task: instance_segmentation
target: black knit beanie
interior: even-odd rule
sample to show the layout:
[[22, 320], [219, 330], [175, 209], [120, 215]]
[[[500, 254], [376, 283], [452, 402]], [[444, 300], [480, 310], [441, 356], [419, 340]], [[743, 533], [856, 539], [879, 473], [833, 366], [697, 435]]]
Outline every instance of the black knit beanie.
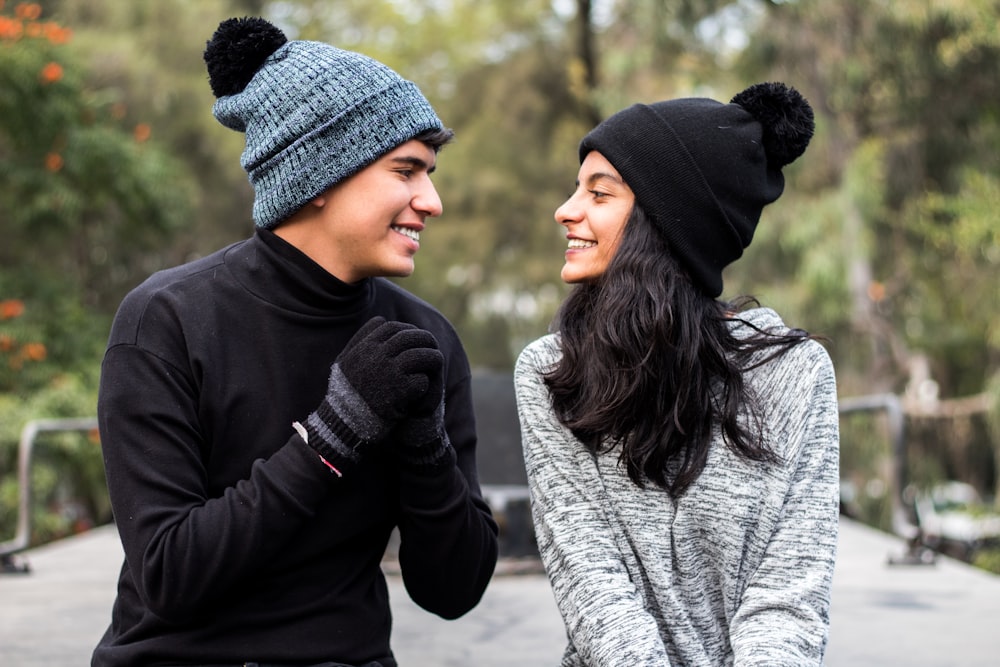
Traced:
[[666, 238], [671, 249], [686, 268], [695, 284], [711, 297], [718, 297], [723, 290], [722, 270], [741, 256], [751, 241], [763, 207], [779, 198], [785, 185], [781, 169], [805, 152], [815, 127], [811, 105], [795, 90], [780, 83], [759, 83], [736, 95], [729, 104], [701, 98], [680, 99], [649, 104], [636, 104], [609, 117], [590, 132], [579, 145], [581, 163], [590, 151], [598, 151], [614, 166], [635, 194], [636, 201]]

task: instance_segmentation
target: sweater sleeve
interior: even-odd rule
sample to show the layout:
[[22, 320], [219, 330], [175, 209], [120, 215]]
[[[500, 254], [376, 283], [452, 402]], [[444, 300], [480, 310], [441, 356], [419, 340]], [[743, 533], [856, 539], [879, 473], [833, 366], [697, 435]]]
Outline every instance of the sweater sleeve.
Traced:
[[498, 556], [498, 527], [482, 495], [476, 465], [476, 431], [468, 363], [456, 336], [447, 347], [450, 351], [449, 372], [451, 376], [445, 402], [445, 428], [453, 453], [440, 458], [432, 465], [400, 464], [400, 537], [399, 560], [404, 583], [412, 600], [424, 609], [447, 619], [459, 618], [478, 604], [492, 576]]
[[525, 461], [538, 547], [568, 633], [569, 645], [562, 665], [615, 666], [669, 666], [669, 660], [655, 620], [645, 608], [639, 593], [630, 578], [605, 513], [595, 465], [582, 445], [557, 421], [542, 375], [557, 355], [554, 337], [546, 337], [526, 348], [519, 358], [515, 372], [515, 382]]
[[[781, 420], [796, 434], [795, 445], [786, 451], [786, 462], [791, 468], [791, 476], [779, 520], [770, 538], [762, 560], [743, 595], [729, 631], [736, 665], [783, 666], [821, 665], [828, 636], [830, 596], [837, 540], [839, 508], [839, 420], [834, 372], [828, 356], [817, 344], [808, 344], [818, 352], [813, 373], [799, 373], [775, 383], [796, 402], [779, 410]], [[807, 398], [804, 408], [798, 407], [801, 396]]]
[[193, 383], [182, 370], [136, 345], [118, 344], [110, 347], [103, 362], [98, 404], [98, 412], [109, 495], [132, 579], [140, 597], [152, 612], [167, 620], [183, 621], [236, 584], [247, 579], [294, 535], [311, 516], [329, 488], [328, 474], [296, 434], [268, 459], [255, 461], [249, 476], [219, 494], [211, 494], [198, 421], [198, 403]]

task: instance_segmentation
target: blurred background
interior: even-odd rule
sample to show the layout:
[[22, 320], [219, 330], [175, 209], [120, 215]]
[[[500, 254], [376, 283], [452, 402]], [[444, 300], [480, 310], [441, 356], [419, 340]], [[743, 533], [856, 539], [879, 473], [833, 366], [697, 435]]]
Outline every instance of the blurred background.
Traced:
[[[303, 0], [50, 0], [39, 2], [0, 1], [0, 540], [14, 534], [23, 485], [18, 478], [19, 438], [31, 420], [92, 417], [103, 349], [113, 313], [124, 294], [153, 271], [198, 257], [252, 234], [251, 190], [239, 163], [244, 137], [217, 124], [201, 52], [220, 20], [233, 16], [264, 15], [293, 38], [316, 39], [373, 56], [419, 84], [458, 139], [442, 153], [435, 179], [446, 212], [423, 232], [416, 273], [401, 284], [440, 308], [459, 329], [478, 377], [504, 378], [524, 344], [545, 332], [566, 289], [559, 279], [565, 241], [552, 213], [571, 190], [578, 166], [576, 143], [597, 121], [629, 104], [691, 95], [727, 100], [751, 83], [780, 79], [801, 91], [817, 112], [817, 134], [805, 156], [786, 170], [786, 194], [765, 213], [749, 253], [726, 274], [726, 298], [748, 293], [782, 313], [788, 323], [828, 336], [843, 399], [878, 397], [868, 408], [845, 411], [842, 427], [842, 510], [869, 524], [901, 535], [916, 526], [916, 542], [1000, 573], [1000, 522], [997, 503], [1000, 414], [1000, 37], [998, 0]], [[97, 432], [81, 428], [40, 434], [31, 469], [31, 544], [42, 543], [111, 521]]]

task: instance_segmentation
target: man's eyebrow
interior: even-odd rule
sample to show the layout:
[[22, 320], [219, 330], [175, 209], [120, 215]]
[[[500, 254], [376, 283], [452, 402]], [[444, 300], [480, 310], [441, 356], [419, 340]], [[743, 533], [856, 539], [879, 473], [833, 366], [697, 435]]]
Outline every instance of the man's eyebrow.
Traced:
[[436, 165], [429, 166], [427, 161], [415, 156], [398, 156], [391, 158], [391, 162], [401, 165], [411, 166], [419, 170], [426, 170], [428, 174], [433, 173], [436, 169]]

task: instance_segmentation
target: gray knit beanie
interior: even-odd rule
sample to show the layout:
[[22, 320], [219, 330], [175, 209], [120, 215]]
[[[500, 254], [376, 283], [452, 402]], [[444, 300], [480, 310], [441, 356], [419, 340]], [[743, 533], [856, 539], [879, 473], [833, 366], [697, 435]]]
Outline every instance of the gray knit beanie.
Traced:
[[784, 188], [783, 167], [798, 158], [805, 150], [814, 132], [813, 110], [799, 92], [780, 83], [759, 83], [736, 95], [729, 104], [701, 98], [678, 99], [650, 104], [636, 104], [609, 117], [590, 132], [579, 145], [581, 163], [590, 151], [598, 151], [613, 165], [633, 191], [639, 205], [665, 237], [672, 252], [688, 272], [694, 284], [711, 297], [718, 297], [723, 290], [722, 270], [739, 257], [751, 242], [764, 206], [777, 200]]
[[222, 22], [207, 45], [204, 56], [215, 101], [213, 113], [224, 126], [246, 133], [246, 146], [240, 160], [255, 191], [253, 216], [256, 226], [271, 229], [334, 184], [354, 174], [399, 145], [430, 129], [443, 129], [443, 124], [417, 86], [381, 63], [366, 56], [314, 41], [289, 41], [277, 27], [260, 18], [233, 18]]

